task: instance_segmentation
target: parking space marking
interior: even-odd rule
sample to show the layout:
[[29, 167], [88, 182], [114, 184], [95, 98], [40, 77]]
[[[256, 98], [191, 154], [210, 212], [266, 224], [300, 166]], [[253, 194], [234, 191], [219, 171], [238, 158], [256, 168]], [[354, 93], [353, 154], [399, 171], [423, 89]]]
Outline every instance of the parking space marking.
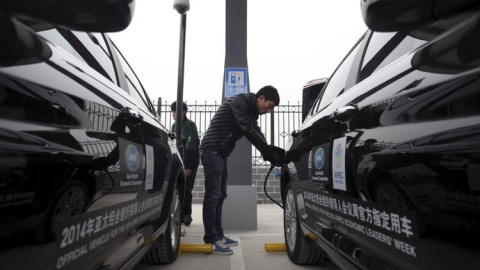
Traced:
[[241, 243], [239, 235], [232, 235], [231, 238], [237, 241], [238, 241], [238, 246], [235, 246], [238, 248], [235, 248], [234, 253], [231, 257], [230, 260], [231, 265], [230, 269], [233, 270], [245, 270], [245, 264], [242, 250]]

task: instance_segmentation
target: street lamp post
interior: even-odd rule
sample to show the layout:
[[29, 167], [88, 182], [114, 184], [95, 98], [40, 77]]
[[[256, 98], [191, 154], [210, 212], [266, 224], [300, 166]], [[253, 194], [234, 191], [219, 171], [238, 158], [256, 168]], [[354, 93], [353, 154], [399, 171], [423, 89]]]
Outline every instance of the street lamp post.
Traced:
[[183, 96], [184, 74], [185, 43], [186, 29], [186, 12], [190, 9], [189, 0], [174, 0], [174, 8], [181, 16], [180, 40], [179, 47], [178, 79], [177, 88], [176, 113], [176, 126], [177, 146], [179, 153], [183, 159], [182, 129], [183, 121]]

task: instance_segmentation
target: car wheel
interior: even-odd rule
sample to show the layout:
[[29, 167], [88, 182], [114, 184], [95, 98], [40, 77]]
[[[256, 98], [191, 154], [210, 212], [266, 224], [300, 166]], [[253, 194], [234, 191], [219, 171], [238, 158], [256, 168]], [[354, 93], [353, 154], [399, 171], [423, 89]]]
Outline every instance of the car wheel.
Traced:
[[318, 264], [324, 260], [325, 254], [320, 249], [316, 249], [306, 242], [306, 238], [301, 230], [299, 219], [297, 213], [297, 208], [294, 193], [292, 187], [291, 182], [288, 182], [286, 188], [284, 200], [284, 233], [288, 256], [293, 263], [301, 265], [312, 264]]
[[177, 185], [174, 191], [173, 198], [171, 204], [169, 218], [167, 228], [164, 234], [161, 235], [157, 240], [156, 245], [144, 258], [147, 263], [154, 264], [167, 264], [171, 263], [176, 260], [179, 249], [180, 242], [181, 224], [181, 208], [179, 190]]
[[50, 205], [47, 210], [45, 217], [42, 220], [37, 230], [36, 237], [41, 242], [46, 242], [53, 241], [55, 238], [56, 232], [58, 228], [58, 224], [68, 218], [85, 212], [86, 207], [89, 201], [89, 192], [87, 186], [82, 182], [78, 180], [69, 180], [63, 185], [61, 187], [54, 197]]

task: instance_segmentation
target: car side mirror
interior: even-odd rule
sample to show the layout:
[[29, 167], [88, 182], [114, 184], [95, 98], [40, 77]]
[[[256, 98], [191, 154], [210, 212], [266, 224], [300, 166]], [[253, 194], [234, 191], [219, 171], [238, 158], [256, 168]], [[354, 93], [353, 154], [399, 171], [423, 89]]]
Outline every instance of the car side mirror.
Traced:
[[63, 26], [77, 31], [100, 32], [115, 32], [123, 30], [129, 25], [133, 17], [135, 2], [134, 0], [98, 0], [94, 1], [76, 0], [2, 0], [0, 3], [0, 9], [7, 10], [15, 16], [37, 20]]
[[417, 29], [429, 23], [456, 15], [466, 10], [478, 8], [478, 2], [469, 0], [400, 0], [361, 0], [361, 10], [364, 22], [369, 29], [379, 32], [387, 32]]
[[315, 101], [328, 80], [329, 79], [322, 78], [324, 79], [320, 79], [312, 80], [306, 83], [303, 88], [302, 105], [302, 122], [304, 121], [312, 107]]

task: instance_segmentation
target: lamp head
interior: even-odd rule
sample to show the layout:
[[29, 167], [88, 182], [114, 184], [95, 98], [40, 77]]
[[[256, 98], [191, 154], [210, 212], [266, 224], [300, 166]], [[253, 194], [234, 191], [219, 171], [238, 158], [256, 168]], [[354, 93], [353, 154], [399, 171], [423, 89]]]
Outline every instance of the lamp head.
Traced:
[[182, 14], [186, 13], [189, 9], [190, 7], [189, 0], [174, 0], [174, 4], [173, 6], [174, 8], [178, 13]]

